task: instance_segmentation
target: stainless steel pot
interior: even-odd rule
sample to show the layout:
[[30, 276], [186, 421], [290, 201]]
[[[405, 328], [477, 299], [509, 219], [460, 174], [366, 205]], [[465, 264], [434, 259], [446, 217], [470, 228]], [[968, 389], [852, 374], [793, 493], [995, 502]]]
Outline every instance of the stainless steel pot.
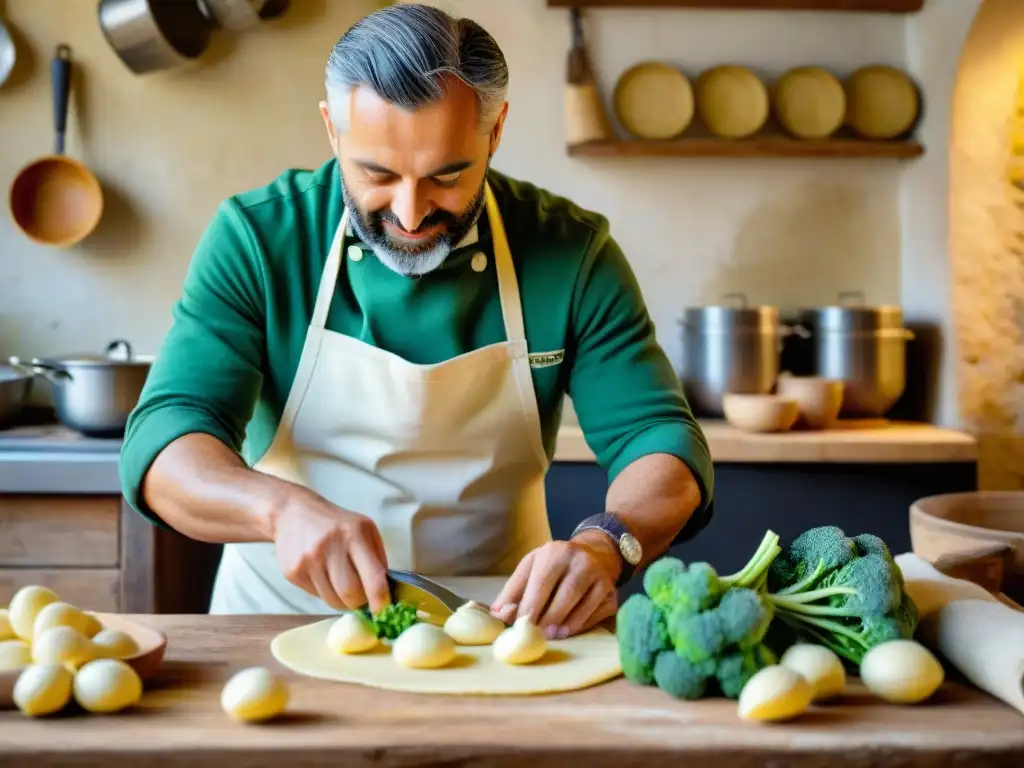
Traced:
[[107, 42], [124, 64], [136, 75], [179, 66], [197, 58], [206, 50], [215, 24], [202, 0], [100, 0], [98, 7], [99, 26]]
[[[915, 335], [904, 327], [901, 308], [893, 306], [864, 306], [862, 293], [841, 293], [837, 305], [801, 311], [801, 324], [811, 333], [814, 369], [819, 376], [844, 380], [845, 389], [841, 415], [849, 417], [884, 417], [901, 397], [906, 387], [906, 345]], [[860, 300], [854, 305], [843, 303], [850, 299]]]
[[137, 403], [152, 363], [152, 356], [134, 356], [128, 341], [117, 340], [110, 343], [104, 355], [80, 354], [48, 359], [35, 358], [26, 363], [13, 356], [8, 362], [15, 368], [30, 374], [43, 376], [51, 383], [54, 408], [60, 423], [89, 435], [112, 435], [123, 434], [128, 417]]
[[33, 380], [33, 376], [12, 366], [0, 365], [0, 428], [4, 428], [13, 422], [21, 412], [28, 398]]
[[778, 378], [783, 338], [792, 333], [793, 329], [780, 323], [778, 309], [770, 306], [747, 307], [746, 297], [741, 294], [729, 294], [722, 299], [739, 299], [739, 306], [717, 305], [687, 308], [681, 321], [683, 337], [683, 361], [680, 378], [690, 404], [699, 412], [714, 416], [722, 416], [722, 396], [728, 392], [760, 394], [771, 392]]

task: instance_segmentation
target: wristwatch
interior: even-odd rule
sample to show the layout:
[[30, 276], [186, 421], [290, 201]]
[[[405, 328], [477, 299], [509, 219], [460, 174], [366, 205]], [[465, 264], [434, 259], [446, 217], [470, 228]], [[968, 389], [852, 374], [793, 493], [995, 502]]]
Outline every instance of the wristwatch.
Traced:
[[571, 539], [584, 530], [593, 529], [600, 530], [612, 539], [615, 543], [623, 562], [622, 569], [615, 587], [619, 587], [630, 581], [643, 555], [641, 544], [618, 516], [610, 512], [604, 512], [584, 519], [573, 531]]

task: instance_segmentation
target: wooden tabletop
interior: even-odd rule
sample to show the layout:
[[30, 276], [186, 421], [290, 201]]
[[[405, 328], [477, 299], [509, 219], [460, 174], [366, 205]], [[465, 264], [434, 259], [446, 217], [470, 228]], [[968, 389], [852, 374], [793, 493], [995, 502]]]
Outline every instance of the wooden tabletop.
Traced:
[[107, 716], [71, 714], [52, 719], [30, 720], [16, 711], [0, 711], [0, 764], [6, 768], [158, 763], [162, 766], [229, 767], [314, 765], [351, 766], [530, 766], [534, 768], [563, 768], [576, 759], [589, 768], [712, 766], [723, 768], [775, 765], [824, 768], [834, 763], [879, 768], [915, 766], [1024, 766], [1024, 719], [1017, 712], [978, 692], [949, 682], [929, 704], [904, 708], [882, 705], [858, 688], [837, 703], [805, 715], [800, 721], [771, 726], [744, 723], [735, 717], [735, 702], [718, 699], [691, 703], [675, 701], [656, 689], [636, 687], [621, 679], [587, 690], [555, 696], [503, 698], [408, 695], [296, 677], [282, 670], [293, 686], [290, 712], [279, 722], [257, 726], [232, 723], [219, 708], [220, 689], [233, 670], [262, 663], [281, 670], [269, 652], [269, 641], [280, 631], [314, 619], [307, 617], [131, 616], [166, 633], [170, 639], [166, 661], [135, 710]]
[[[972, 462], [977, 460], [978, 449], [976, 439], [965, 433], [928, 424], [889, 421], [881, 419], [839, 421], [834, 428], [826, 430], [795, 430], [785, 433], [749, 433], [720, 420], [701, 420], [700, 424], [707, 440], [713, 461], [721, 463], [883, 463]], [[565, 462], [593, 462], [596, 457], [587, 445], [581, 427], [568, 424], [560, 427], [554, 460]]]

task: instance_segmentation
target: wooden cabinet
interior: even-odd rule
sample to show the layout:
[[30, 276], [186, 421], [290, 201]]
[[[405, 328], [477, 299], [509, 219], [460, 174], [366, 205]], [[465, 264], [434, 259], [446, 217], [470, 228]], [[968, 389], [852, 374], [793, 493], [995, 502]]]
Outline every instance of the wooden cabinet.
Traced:
[[15, 591], [28, 584], [40, 584], [54, 589], [63, 599], [89, 610], [132, 613], [206, 613], [212, 581], [222, 548], [194, 541], [150, 524], [116, 496], [0, 495], [0, 605], [6, 605]]

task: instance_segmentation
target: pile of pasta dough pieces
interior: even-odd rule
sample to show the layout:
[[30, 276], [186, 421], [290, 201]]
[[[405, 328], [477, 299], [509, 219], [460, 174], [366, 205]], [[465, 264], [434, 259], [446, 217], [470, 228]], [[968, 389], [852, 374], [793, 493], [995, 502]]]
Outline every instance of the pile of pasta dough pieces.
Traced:
[[134, 638], [121, 630], [104, 627], [96, 616], [60, 599], [54, 591], [46, 587], [32, 585], [21, 588], [14, 594], [7, 608], [0, 610], [0, 673], [18, 673], [13, 692], [14, 704], [26, 715], [35, 717], [53, 714], [62, 710], [74, 699], [84, 710], [94, 713], [109, 713], [126, 709], [139, 701], [144, 687], [139, 675], [125, 660], [139, 653], [139, 647]]
[[[438, 669], [447, 666], [455, 659], [458, 645], [471, 646], [491, 645], [493, 656], [502, 663], [514, 665], [532, 664], [542, 658], [547, 650], [547, 641], [543, 632], [527, 617], [520, 617], [509, 627], [478, 603], [469, 600], [449, 616], [442, 627], [426, 622], [418, 622], [405, 629], [391, 644], [391, 655], [398, 664], [409, 669]], [[326, 643], [334, 653], [357, 654], [376, 649], [381, 641], [371, 623], [358, 612], [349, 612], [335, 620], [328, 631]]]

